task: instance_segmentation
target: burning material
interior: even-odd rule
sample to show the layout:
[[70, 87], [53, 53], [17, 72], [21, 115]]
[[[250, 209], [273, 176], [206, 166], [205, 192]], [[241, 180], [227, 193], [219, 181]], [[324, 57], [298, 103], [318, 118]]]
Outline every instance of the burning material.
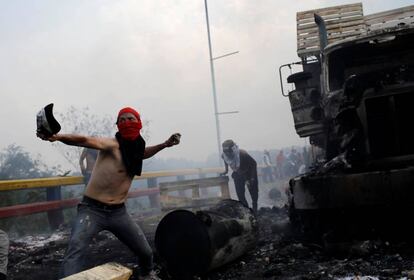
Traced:
[[180, 210], [172, 211], [162, 219], [157, 229], [155, 237], [155, 246], [160, 256], [165, 263], [170, 274], [177, 279], [191, 279], [195, 275], [203, 274], [212, 269], [223, 265], [241, 256], [254, 247], [257, 237], [257, 225], [256, 220], [251, 210], [243, 206], [240, 202], [233, 200], [224, 200], [206, 211], [199, 211], [195, 213], [185, 210]]

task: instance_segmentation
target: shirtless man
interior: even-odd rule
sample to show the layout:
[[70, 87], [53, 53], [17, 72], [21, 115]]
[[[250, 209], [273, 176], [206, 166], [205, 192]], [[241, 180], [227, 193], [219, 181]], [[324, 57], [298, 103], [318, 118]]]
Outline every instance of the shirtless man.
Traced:
[[166, 147], [170, 147], [179, 143], [179, 134], [174, 134], [163, 143], [153, 146], [145, 147], [145, 142], [139, 133], [142, 126], [139, 113], [128, 107], [120, 110], [117, 119], [118, 131], [114, 138], [101, 138], [70, 134], [55, 134], [49, 137], [38, 132], [37, 136], [44, 140], [52, 141], [59, 141], [69, 145], [79, 146], [99, 150], [98, 157], [89, 183], [86, 188], [83, 199], [78, 206], [78, 213], [73, 227], [69, 244], [63, 264], [62, 276], [67, 276], [81, 271], [84, 267], [86, 253], [91, 239], [102, 230], [108, 230], [129, 247], [138, 257], [143, 279], [158, 279], [153, 270], [153, 253], [141, 229], [132, 219], [126, 211], [124, 204], [134, 176], [141, 174], [143, 160], [151, 157]]

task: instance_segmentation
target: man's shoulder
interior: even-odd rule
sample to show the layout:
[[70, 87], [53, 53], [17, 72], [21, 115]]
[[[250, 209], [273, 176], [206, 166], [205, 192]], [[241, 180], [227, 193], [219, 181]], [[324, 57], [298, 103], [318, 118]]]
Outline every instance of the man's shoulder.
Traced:
[[240, 154], [240, 157], [244, 157], [253, 159], [253, 157], [245, 150], [241, 149], [239, 150]]
[[119, 148], [119, 143], [115, 137], [102, 137], [98, 138], [98, 140], [101, 144], [99, 145], [105, 148], [102, 149], [100, 149], [98, 150], [110, 152], [111, 151], [118, 150]]

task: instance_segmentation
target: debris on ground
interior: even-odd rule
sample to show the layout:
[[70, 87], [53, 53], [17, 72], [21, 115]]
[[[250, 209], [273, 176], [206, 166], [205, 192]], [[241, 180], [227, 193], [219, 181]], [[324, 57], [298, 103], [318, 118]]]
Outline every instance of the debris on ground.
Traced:
[[[394, 243], [384, 240], [371, 240], [350, 242], [333, 245], [327, 249], [319, 244], [307, 243], [291, 235], [288, 219], [287, 208], [272, 208], [261, 208], [258, 213], [259, 235], [256, 247], [240, 258], [213, 271], [199, 277], [200, 280], [273, 279], [347, 279], [411, 279], [414, 274], [414, 247], [404, 242]], [[14, 280], [57, 279], [58, 272], [65, 252], [69, 231], [66, 229], [49, 237], [34, 237], [11, 241], [9, 261], [9, 278]], [[134, 274], [131, 279], [137, 279], [139, 267], [132, 252], [111, 234], [104, 231], [95, 238], [87, 257], [89, 267], [113, 261], [120, 263], [134, 270]], [[159, 275], [162, 279], [170, 279], [167, 271], [158, 265]], [[153, 238], [153, 233], [148, 232], [149, 239]], [[35, 246], [36, 242], [42, 246]]]

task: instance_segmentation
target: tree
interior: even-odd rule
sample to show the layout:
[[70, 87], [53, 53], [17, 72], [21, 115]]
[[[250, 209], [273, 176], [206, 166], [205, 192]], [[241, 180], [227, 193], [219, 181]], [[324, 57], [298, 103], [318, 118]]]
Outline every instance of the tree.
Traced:
[[[62, 173], [60, 166], [49, 168], [39, 159], [39, 156], [33, 157], [20, 146], [12, 144], [0, 152], [0, 180], [25, 179], [34, 178], [55, 176]], [[0, 191], [0, 207], [42, 201], [46, 200], [46, 191], [43, 189], [31, 189], [27, 190], [5, 191]], [[45, 218], [38, 215], [27, 217], [20, 217], [18, 221], [14, 218], [4, 219], [0, 220], [0, 227], [8, 232], [13, 231], [20, 233], [28, 231], [41, 231], [48, 227], [47, 221]]]
[[0, 180], [22, 179], [43, 177], [52, 175], [51, 174], [60, 172], [60, 166], [49, 169], [38, 157], [34, 158], [20, 146], [12, 144], [0, 152]]
[[[103, 137], [110, 137], [114, 136], [117, 130], [115, 122], [116, 122], [116, 116], [104, 115], [96, 115], [90, 111], [89, 107], [77, 108], [71, 105], [65, 113], [56, 113], [56, 118], [61, 124], [63, 130], [68, 133], [88, 135]], [[58, 142], [54, 142], [53, 145], [77, 171], [79, 168], [79, 159], [83, 148], [70, 146]], [[147, 121], [143, 121], [143, 127], [145, 128], [150, 123]], [[148, 135], [147, 130], [143, 130], [145, 139]]]

